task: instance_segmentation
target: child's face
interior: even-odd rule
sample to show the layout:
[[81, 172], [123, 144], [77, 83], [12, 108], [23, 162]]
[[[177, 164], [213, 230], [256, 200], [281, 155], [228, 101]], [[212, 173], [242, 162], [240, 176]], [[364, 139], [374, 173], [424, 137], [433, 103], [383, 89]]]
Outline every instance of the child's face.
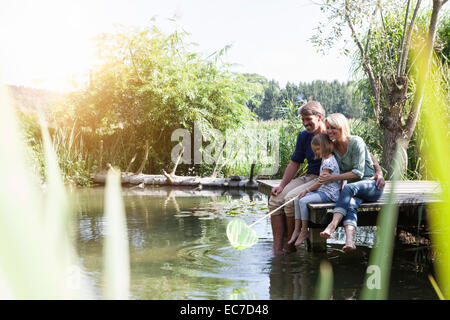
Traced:
[[321, 158], [322, 156], [321, 150], [320, 146], [314, 145], [311, 146], [314, 153], [318, 158]]

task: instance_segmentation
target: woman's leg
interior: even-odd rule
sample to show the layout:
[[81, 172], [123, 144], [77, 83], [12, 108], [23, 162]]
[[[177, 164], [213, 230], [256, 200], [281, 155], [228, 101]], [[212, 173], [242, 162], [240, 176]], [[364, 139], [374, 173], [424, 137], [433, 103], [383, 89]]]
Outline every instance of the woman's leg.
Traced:
[[320, 231], [320, 236], [323, 238], [330, 238], [332, 237], [335, 230], [344, 216], [344, 215], [338, 212], [334, 212], [332, 220], [326, 228], [321, 232]]
[[381, 196], [383, 191], [376, 188], [376, 180], [363, 180], [354, 183], [346, 184], [343, 189], [336, 203], [334, 211], [333, 220], [320, 235], [325, 238], [331, 238], [340, 221], [344, 218], [344, 227], [346, 231], [346, 244], [343, 249], [347, 250], [354, 247], [353, 238], [354, 231], [357, 225], [357, 211], [362, 200], [371, 201], [377, 201]]
[[354, 236], [354, 232], [356, 229], [356, 227], [352, 225], [347, 225], [345, 226], [344, 227], [346, 236], [346, 240], [345, 244], [342, 249], [343, 251], [348, 252], [356, 249], [353, 238]]
[[346, 238], [345, 244], [342, 249], [343, 251], [348, 252], [356, 249], [354, 242], [354, 233], [356, 229], [357, 225], [357, 211], [362, 200], [359, 198], [353, 197], [350, 202], [346, 215], [343, 222]]

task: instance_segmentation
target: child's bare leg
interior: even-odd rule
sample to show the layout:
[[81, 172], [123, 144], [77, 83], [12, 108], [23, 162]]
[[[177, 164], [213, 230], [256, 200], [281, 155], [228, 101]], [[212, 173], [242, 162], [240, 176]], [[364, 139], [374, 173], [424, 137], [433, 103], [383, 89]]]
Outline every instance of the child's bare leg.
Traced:
[[295, 225], [293, 233], [289, 241], [288, 240], [288, 244], [290, 244], [294, 243], [300, 234], [301, 232], [301, 220], [297, 219], [295, 219]]
[[343, 217], [343, 214], [336, 212], [335, 212], [333, 216], [333, 218], [329, 225], [320, 233], [320, 236], [324, 238], [330, 238], [332, 237], [334, 232], [339, 224]]
[[356, 247], [353, 240], [354, 230], [355, 232], [355, 227], [352, 225], [347, 225], [343, 228], [345, 228], [346, 237], [346, 241], [344, 246], [342, 249], [343, 251], [348, 252], [356, 249]]
[[309, 237], [308, 224], [308, 220], [302, 220], [301, 222], [302, 224], [301, 231], [298, 237], [297, 236], [297, 241], [295, 242], [295, 246], [298, 246]]

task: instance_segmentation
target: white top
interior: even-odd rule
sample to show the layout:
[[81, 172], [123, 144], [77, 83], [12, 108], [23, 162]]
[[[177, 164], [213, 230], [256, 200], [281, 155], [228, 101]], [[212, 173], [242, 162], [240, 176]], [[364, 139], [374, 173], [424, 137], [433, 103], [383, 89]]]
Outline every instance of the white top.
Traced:
[[[342, 182], [341, 180], [337, 181], [334, 181], [320, 186], [318, 190], [325, 193], [331, 200], [335, 202], [338, 198]], [[323, 169], [329, 169], [332, 175], [339, 175], [340, 173], [339, 166], [335, 157], [332, 155], [326, 159], [322, 158], [320, 169], [321, 174]]]

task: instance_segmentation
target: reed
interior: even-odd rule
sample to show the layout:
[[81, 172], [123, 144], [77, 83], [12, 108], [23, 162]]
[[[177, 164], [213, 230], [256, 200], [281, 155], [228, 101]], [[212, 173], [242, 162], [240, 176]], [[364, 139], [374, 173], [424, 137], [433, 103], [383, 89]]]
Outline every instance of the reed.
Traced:
[[[63, 175], [58, 163], [58, 156], [44, 120], [41, 120], [42, 142], [44, 167], [46, 186], [41, 185], [41, 180], [30, 166], [26, 157], [29, 146], [25, 143], [7, 92], [4, 87], [0, 86], [0, 175], [3, 181], [0, 186], [0, 298], [7, 299], [93, 299], [94, 293], [85, 280], [73, 240], [74, 210], [64, 184]], [[106, 246], [104, 257], [106, 262], [105, 271], [105, 297], [112, 299], [128, 299], [129, 268], [128, 245], [125, 230], [126, 230], [123, 207], [121, 203], [120, 183], [116, 175], [108, 178], [105, 213], [107, 222]], [[73, 142], [73, 135], [69, 135], [68, 142]]]
[[[433, 203], [428, 207], [429, 211], [428, 218], [431, 231], [431, 238], [436, 255], [436, 261], [435, 261], [437, 280], [436, 286], [439, 286], [442, 296], [446, 299], [450, 299], [450, 172], [448, 169], [448, 157], [450, 153], [449, 118], [449, 94], [448, 84], [444, 87], [446, 81], [443, 80], [446, 75], [442, 73], [443, 69], [439, 67], [438, 60], [434, 56], [430, 66], [429, 75], [426, 79], [422, 116], [424, 127], [423, 135], [427, 142], [424, 146], [424, 151], [423, 156], [426, 160], [431, 177], [432, 176], [440, 182], [442, 192], [440, 196], [440, 202]], [[427, 72], [423, 68], [417, 72]], [[423, 62], [419, 65], [426, 66]]]
[[48, 181], [47, 189], [45, 194], [40, 186], [40, 180], [31, 172], [25, 157], [26, 146], [19, 131], [14, 112], [9, 101], [8, 94], [4, 88], [0, 88], [0, 140], [0, 175], [3, 181], [0, 185], [0, 253], [0, 280], [1, 285], [0, 295], [5, 298], [18, 299], [73, 299], [86, 297], [85, 292], [81, 290], [82, 286], [69, 286], [68, 273], [76, 268], [78, 260], [75, 255], [69, 237], [67, 219], [70, 212], [56, 163], [56, 157], [51, 149], [46, 130], [43, 131], [46, 163], [45, 169]]

